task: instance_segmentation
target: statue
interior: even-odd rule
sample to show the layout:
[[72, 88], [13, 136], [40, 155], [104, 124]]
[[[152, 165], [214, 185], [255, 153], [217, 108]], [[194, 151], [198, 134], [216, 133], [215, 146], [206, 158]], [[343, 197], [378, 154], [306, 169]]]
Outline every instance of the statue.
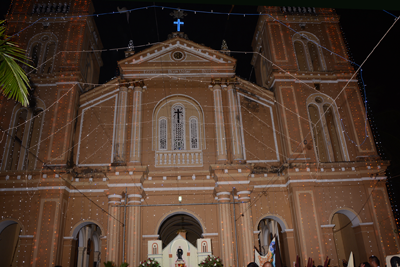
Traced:
[[179, 245], [178, 251], [177, 249], [177, 254], [176, 254], [178, 258], [177, 261], [182, 260], [184, 259], [182, 259], [183, 251]]

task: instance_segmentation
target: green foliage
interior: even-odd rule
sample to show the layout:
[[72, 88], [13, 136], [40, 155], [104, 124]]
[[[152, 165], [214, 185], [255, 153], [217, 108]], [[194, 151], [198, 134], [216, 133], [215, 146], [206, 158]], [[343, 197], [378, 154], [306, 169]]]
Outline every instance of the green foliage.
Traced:
[[29, 105], [28, 96], [28, 88], [30, 88], [29, 81], [24, 71], [20, 66], [18, 62], [26, 65], [33, 68], [32, 66], [28, 64], [30, 60], [25, 54], [25, 50], [18, 47], [15, 43], [8, 41], [9, 37], [5, 34], [6, 28], [4, 24], [4, 20], [0, 20], [0, 90], [7, 98], [11, 98], [25, 106]]
[[110, 261], [106, 261], [108, 262], [104, 262], [105, 267], [115, 267], [114, 263]]
[[220, 258], [212, 255], [210, 257], [210, 254], [207, 258], [202, 261], [199, 265], [199, 267], [223, 267], [223, 265]]
[[148, 258], [148, 259], [142, 262], [139, 263], [141, 264], [137, 267], [160, 267], [160, 264], [154, 259]]
[[[108, 262], [104, 262], [105, 267], [116, 267], [114, 263], [111, 261], [106, 261]], [[126, 263], [123, 263], [119, 266], [122, 267], [127, 267], [129, 264], [125, 262]]]

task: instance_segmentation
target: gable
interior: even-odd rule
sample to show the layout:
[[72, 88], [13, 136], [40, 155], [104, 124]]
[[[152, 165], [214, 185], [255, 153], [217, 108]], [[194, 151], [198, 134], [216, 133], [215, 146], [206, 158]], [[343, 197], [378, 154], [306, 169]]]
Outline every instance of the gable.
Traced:
[[229, 56], [207, 47], [195, 43], [191, 41], [177, 37], [153, 46], [141, 52], [118, 62], [121, 72], [124, 78], [150, 78], [161, 74], [166, 74], [172, 76], [178, 76], [225, 77], [231, 77], [235, 75], [236, 60]]

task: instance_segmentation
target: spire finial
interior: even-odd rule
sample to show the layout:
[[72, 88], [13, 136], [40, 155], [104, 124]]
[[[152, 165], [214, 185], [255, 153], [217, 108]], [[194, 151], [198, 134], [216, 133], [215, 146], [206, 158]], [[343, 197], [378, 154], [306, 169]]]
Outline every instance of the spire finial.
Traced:
[[225, 39], [223, 39], [222, 42], [221, 49], [221, 53], [223, 53], [227, 55], [230, 55], [230, 51], [228, 47], [227, 43]]

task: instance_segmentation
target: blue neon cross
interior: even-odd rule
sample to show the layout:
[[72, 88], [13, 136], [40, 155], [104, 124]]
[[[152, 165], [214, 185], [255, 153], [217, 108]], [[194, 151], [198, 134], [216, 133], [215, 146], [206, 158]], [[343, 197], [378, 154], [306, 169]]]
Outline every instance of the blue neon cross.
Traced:
[[180, 25], [183, 25], [184, 23], [185, 22], [181, 22], [180, 19], [177, 19], [177, 21], [174, 21], [174, 24], [177, 24], [177, 30], [179, 33], [180, 29]]

